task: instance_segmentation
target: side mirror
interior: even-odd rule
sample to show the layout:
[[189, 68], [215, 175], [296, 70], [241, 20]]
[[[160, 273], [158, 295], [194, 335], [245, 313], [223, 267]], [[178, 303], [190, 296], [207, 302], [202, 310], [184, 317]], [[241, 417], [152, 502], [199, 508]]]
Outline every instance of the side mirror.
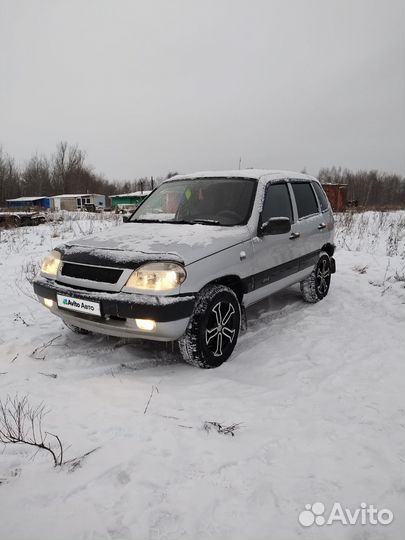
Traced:
[[125, 223], [129, 222], [129, 216], [123, 216], [123, 223]]
[[259, 232], [261, 236], [265, 235], [269, 235], [284, 234], [290, 232], [291, 228], [291, 223], [289, 217], [275, 217], [271, 218], [259, 227]]

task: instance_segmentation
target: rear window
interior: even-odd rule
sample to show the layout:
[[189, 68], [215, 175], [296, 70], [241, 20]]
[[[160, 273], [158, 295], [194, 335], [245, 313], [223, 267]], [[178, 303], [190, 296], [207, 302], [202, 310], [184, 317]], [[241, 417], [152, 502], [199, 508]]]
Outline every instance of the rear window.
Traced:
[[315, 194], [309, 182], [292, 183], [292, 186], [296, 201], [298, 213], [298, 217], [301, 218], [312, 215], [318, 213], [318, 206]]
[[328, 209], [328, 200], [325, 193], [322, 188], [318, 183], [314, 182], [313, 181], [313, 186], [317, 195], [321, 208], [322, 212]]

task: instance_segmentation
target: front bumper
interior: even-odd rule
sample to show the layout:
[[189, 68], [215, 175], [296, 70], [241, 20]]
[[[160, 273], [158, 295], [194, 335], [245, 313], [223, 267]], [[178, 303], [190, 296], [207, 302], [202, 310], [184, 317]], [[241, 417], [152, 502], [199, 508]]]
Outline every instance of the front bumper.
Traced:
[[[194, 309], [195, 295], [157, 296], [118, 292], [118, 293], [78, 289], [38, 276], [33, 283], [35, 293], [41, 300], [48, 299], [54, 301], [50, 311], [72, 325], [91, 331], [119, 337], [138, 338], [162, 341], [169, 341], [177, 339], [185, 332], [189, 319]], [[100, 303], [101, 316], [90, 315], [61, 308], [57, 304], [57, 294]], [[150, 319], [156, 322], [156, 328], [151, 331], [140, 330], [135, 323], [135, 319]]]

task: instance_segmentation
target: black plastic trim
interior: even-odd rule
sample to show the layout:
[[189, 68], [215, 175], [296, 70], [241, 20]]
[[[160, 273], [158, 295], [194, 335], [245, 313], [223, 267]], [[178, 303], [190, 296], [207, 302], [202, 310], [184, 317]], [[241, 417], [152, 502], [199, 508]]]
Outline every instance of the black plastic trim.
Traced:
[[[38, 280], [33, 282], [34, 291], [38, 296], [56, 301], [57, 299], [57, 294], [74, 297], [80, 299], [99, 302], [102, 315], [115, 316], [123, 318], [134, 318], [151, 319], [157, 322], [169, 322], [189, 317], [193, 312], [195, 301], [194, 296], [190, 294], [167, 297], [150, 296], [150, 303], [145, 303], [145, 295], [140, 295], [129, 293], [107, 293], [103, 292], [101, 298], [100, 293], [94, 292], [93, 293], [80, 290], [70, 290], [69, 287], [65, 287], [51, 282], [47, 284], [42, 281]], [[116, 298], [116, 294], [125, 295], [126, 299], [124, 300]], [[69, 313], [74, 315], [74, 311], [69, 310]], [[167, 303], [160, 303], [168, 300], [172, 300]], [[106, 294], [111, 296], [111, 298], [106, 298]], [[138, 298], [142, 296], [142, 301]]]
[[304, 269], [315, 265], [318, 259], [321, 250], [317, 250], [308, 254], [260, 272], [242, 279], [243, 288], [245, 293], [251, 292], [255, 290], [285, 278]]
[[87, 265], [74, 263], [64, 260], [60, 271], [61, 275], [78, 279], [92, 280], [93, 281], [113, 284], [117, 283], [123, 273], [123, 269], [110, 268], [112, 267], [107, 268], [100, 266]]

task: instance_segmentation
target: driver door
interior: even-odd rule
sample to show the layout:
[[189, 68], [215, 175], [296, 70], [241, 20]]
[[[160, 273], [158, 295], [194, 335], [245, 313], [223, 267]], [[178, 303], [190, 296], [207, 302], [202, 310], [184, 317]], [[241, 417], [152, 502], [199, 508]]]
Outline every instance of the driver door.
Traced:
[[291, 240], [292, 236], [298, 232], [298, 224], [294, 222], [293, 209], [289, 190], [286, 181], [270, 183], [266, 186], [262, 212], [259, 221], [259, 227], [271, 218], [288, 217], [291, 223], [291, 229], [288, 233], [260, 235], [260, 231], [253, 242], [254, 257], [256, 268], [254, 291], [251, 296], [252, 303], [263, 298], [294, 281], [294, 274], [299, 270], [299, 256], [295, 249], [297, 243]]

